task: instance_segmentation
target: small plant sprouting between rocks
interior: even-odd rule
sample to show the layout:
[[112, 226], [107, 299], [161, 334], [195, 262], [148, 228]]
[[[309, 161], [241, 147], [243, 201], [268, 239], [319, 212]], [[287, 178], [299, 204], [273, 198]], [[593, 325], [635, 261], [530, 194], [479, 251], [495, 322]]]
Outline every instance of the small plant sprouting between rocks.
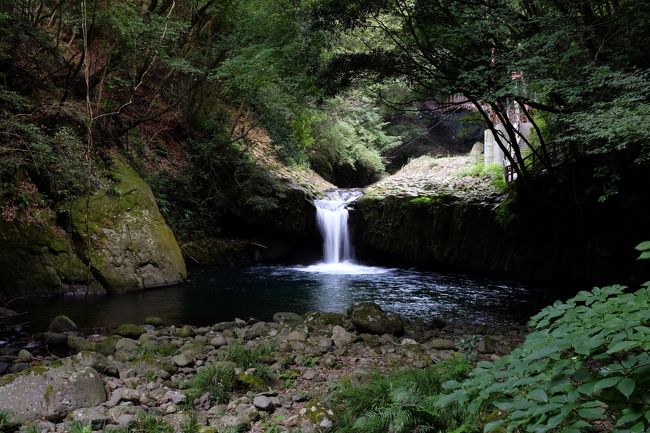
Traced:
[[70, 428], [70, 432], [73, 433], [92, 433], [93, 429], [91, 423], [84, 424], [79, 421], [75, 421], [71, 424]]
[[371, 433], [387, 432], [404, 433], [416, 431], [450, 431], [462, 424], [465, 418], [464, 409], [460, 406], [440, 410], [434, 405], [443, 391], [442, 384], [451, 379], [462, 380], [468, 375], [472, 365], [463, 357], [456, 357], [423, 370], [411, 369], [399, 371], [389, 375], [377, 373], [371, 376], [369, 381], [360, 385], [342, 384], [332, 393], [332, 400], [340, 416], [333, 430], [338, 433], [366, 432]]
[[[241, 345], [232, 345], [222, 350], [219, 354], [217, 363], [208, 365], [198, 370], [196, 374], [183, 385], [189, 398], [194, 400], [207, 392], [216, 403], [227, 403], [233, 391], [239, 387], [249, 388], [265, 386], [265, 382], [271, 379], [271, 373], [264, 361], [268, 360], [273, 352], [273, 347], [269, 345], [263, 345], [253, 348], [248, 348]], [[246, 371], [254, 368], [254, 374], [238, 373], [238, 371]]]

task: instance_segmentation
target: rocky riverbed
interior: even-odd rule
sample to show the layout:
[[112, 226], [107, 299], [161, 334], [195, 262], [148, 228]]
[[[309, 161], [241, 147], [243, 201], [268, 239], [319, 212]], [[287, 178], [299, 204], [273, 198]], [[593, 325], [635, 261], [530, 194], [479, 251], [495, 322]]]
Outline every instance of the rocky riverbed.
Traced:
[[493, 359], [509, 351], [524, 339], [527, 328], [493, 329], [483, 326], [453, 326], [434, 319], [428, 322], [404, 322], [398, 315], [384, 312], [374, 303], [365, 303], [352, 306], [346, 314], [314, 312], [301, 316], [293, 313], [276, 313], [271, 323], [252, 319], [218, 323], [210, 327], [165, 326], [159, 318], [147, 317], [144, 324], [125, 324], [109, 332], [97, 333], [79, 330], [65, 315], [54, 319], [48, 332], [34, 336], [29, 350], [9, 344], [0, 349], [0, 413], [11, 421], [2, 428], [24, 432], [67, 432], [84, 425], [88, 431], [147, 431], [147, 425], [157, 425], [157, 431], [173, 431], [214, 433], [229, 431], [273, 432], [290, 431], [313, 432], [327, 429], [336, 422], [335, 408], [330, 406], [328, 395], [337, 384], [358, 382], [375, 370], [385, 372], [405, 367], [423, 368], [454, 356], [472, 356], [479, 359]]

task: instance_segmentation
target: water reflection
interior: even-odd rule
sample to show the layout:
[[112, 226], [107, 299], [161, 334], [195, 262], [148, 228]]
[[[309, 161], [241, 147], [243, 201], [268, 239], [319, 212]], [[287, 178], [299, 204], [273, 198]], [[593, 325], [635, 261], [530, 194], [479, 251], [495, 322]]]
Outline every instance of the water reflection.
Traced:
[[370, 268], [375, 272], [327, 273], [295, 267], [253, 267], [239, 270], [201, 270], [193, 272], [191, 279], [181, 286], [120, 295], [32, 300], [14, 304], [14, 308], [29, 310], [28, 320], [37, 328], [43, 329], [56, 314], [67, 314], [83, 327], [111, 326], [128, 322], [141, 322], [147, 315], [161, 316], [167, 323], [205, 325], [236, 318], [255, 317], [262, 320], [270, 320], [274, 312], [291, 311], [302, 313], [315, 310], [344, 312], [352, 303], [363, 301], [375, 301], [387, 310], [412, 318], [440, 317], [448, 321], [497, 325], [523, 323], [548, 300], [534, 296], [526, 287], [512, 283], [457, 275], [394, 269]]

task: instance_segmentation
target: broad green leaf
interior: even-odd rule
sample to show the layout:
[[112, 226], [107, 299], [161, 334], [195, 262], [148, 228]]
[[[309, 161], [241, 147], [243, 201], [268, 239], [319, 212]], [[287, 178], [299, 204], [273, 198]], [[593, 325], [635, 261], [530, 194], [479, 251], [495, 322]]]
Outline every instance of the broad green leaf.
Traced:
[[615, 385], [620, 381], [621, 381], [621, 377], [619, 376], [615, 376], [617, 377], [610, 377], [600, 380], [596, 383], [594, 387], [593, 392], [597, 392], [603, 389], [609, 388], [614, 386]]
[[602, 409], [596, 408], [583, 408], [578, 411], [578, 415], [582, 418], [585, 419], [602, 419], [604, 415]]
[[625, 378], [618, 383], [616, 387], [626, 398], [630, 397], [634, 391], [636, 387], [636, 383], [634, 379], [629, 378]]
[[503, 425], [504, 421], [505, 420], [498, 420], [486, 424], [483, 431], [484, 433], [488, 433], [494, 431], [502, 425]]
[[638, 347], [640, 345], [640, 341], [621, 341], [611, 346], [607, 351], [608, 354], [624, 351], [630, 350], [630, 349]]
[[634, 248], [638, 251], [645, 251], [650, 250], [650, 241], [643, 241]]
[[530, 399], [542, 402], [548, 402], [548, 397], [545, 391], [541, 389], [537, 389], [535, 390], [528, 395]]

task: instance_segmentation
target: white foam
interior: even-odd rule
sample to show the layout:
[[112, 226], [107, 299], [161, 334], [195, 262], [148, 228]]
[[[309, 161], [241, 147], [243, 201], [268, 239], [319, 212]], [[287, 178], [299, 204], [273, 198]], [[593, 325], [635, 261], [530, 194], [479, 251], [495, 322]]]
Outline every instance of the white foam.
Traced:
[[366, 266], [347, 261], [335, 263], [319, 263], [307, 266], [293, 267], [293, 270], [311, 273], [317, 273], [335, 275], [366, 275], [383, 274], [391, 272], [391, 269], [378, 267]]

